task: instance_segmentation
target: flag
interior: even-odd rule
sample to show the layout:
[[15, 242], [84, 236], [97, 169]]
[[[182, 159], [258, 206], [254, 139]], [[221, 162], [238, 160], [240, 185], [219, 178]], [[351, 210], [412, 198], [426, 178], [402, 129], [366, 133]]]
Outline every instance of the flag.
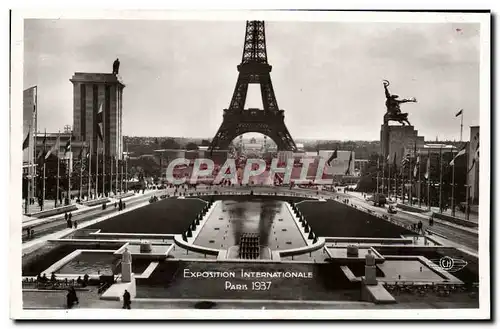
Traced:
[[69, 152], [71, 152], [71, 142], [72, 136], [70, 136], [70, 137], [66, 143], [65, 148], [64, 154], [66, 155]]
[[97, 115], [97, 122], [96, 120], [97, 128], [97, 133], [100, 140], [103, 141], [103, 113], [102, 104], [101, 102]]
[[331, 162], [332, 161], [337, 158], [337, 148], [332, 154], [328, 160], [327, 163], [328, 166], [330, 166]]
[[350, 152], [350, 156], [349, 158], [347, 170], [346, 169], [345, 175], [349, 175], [350, 174], [350, 170], [352, 159], [352, 151]]
[[450, 166], [454, 166], [455, 162], [456, 159], [460, 156], [464, 155], [466, 152], [466, 144], [462, 149], [462, 150], [458, 152], [456, 156], [454, 157], [450, 163]]
[[430, 155], [429, 153], [427, 160], [426, 172], [424, 176], [426, 178], [424, 179], [429, 179], [430, 175]]
[[79, 155], [78, 158], [81, 162], [82, 159], [83, 151], [84, 146], [82, 145], [80, 149]]
[[[476, 148], [473, 154], [471, 167], [469, 168], [468, 172], [470, 172], [474, 167], [477, 162], [478, 162], [479, 158], [479, 140], [476, 146], [476, 147]], [[474, 139], [478, 138], [477, 134], [474, 138]]]
[[455, 117], [457, 117], [463, 114], [463, 110], [460, 110], [460, 111], [456, 113]]
[[418, 169], [419, 169], [420, 161], [420, 154], [419, 156], [418, 154], [417, 159], [414, 169], [414, 177], [418, 176], [417, 175]]
[[28, 133], [24, 141], [23, 142], [22, 149], [24, 150], [29, 147], [29, 143], [30, 133], [28, 130]]
[[409, 162], [410, 155], [408, 154], [403, 158], [401, 163], [404, 168]]
[[44, 160], [46, 158], [44, 158], [46, 150], [46, 131], [44, 137], [42, 144], [42, 146], [43, 146], [38, 155], [37, 158]]
[[377, 170], [381, 169], [380, 168], [380, 159], [377, 155]]
[[55, 143], [52, 147], [46, 154], [44, 158], [46, 159], [55, 151], [57, 151], [58, 154], [59, 152], [60, 139], [59, 134], [58, 136]]
[[390, 153], [387, 157], [387, 162], [390, 163]]

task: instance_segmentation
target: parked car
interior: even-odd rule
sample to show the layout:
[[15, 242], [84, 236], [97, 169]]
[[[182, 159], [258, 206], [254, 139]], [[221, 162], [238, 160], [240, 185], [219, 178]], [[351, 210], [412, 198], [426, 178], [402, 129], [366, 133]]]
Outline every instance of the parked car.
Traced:
[[390, 205], [388, 208], [388, 210], [387, 210], [389, 214], [396, 214], [397, 212], [396, 208], [394, 206]]
[[380, 194], [375, 194], [373, 197], [374, 206], [384, 207], [387, 202], [385, 195], [378, 193]]

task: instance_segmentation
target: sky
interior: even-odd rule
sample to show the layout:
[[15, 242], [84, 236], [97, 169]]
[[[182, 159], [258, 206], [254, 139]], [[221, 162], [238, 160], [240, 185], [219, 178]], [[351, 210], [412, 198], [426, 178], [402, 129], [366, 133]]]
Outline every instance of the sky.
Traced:
[[[272, 67], [271, 78], [279, 107], [285, 111], [285, 123], [292, 137], [299, 139], [378, 140], [385, 109], [385, 99], [382, 79], [390, 80], [390, 92], [405, 98], [415, 97], [419, 102], [402, 105], [402, 112], [409, 112], [409, 120], [426, 140], [460, 140], [460, 118], [455, 118], [455, 113], [464, 108], [464, 140], [469, 136], [469, 126], [479, 125], [479, 23], [389, 23], [265, 21], [268, 62]], [[245, 31], [245, 21], [190, 21], [34, 19], [25, 21], [24, 52], [24, 88], [38, 85], [38, 129], [54, 133], [73, 121], [73, 89], [70, 80], [74, 72], [111, 72], [113, 61], [118, 57], [121, 63], [120, 74], [126, 86], [123, 95], [123, 134], [130, 136], [167, 136], [212, 138], [222, 122], [223, 109], [229, 106], [238, 75], [236, 67], [241, 61]], [[246, 106], [262, 108], [258, 85], [250, 85]]]

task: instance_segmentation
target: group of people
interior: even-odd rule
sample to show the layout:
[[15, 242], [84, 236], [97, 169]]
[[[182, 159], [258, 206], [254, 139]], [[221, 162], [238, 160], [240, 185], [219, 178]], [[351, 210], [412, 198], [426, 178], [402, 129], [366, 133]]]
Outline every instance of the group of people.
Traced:
[[67, 224], [67, 228], [74, 228], [76, 229], [78, 225], [77, 226], [77, 221], [72, 221], [72, 214], [70, 211], [69, 213], [65, 212], [65, 219]]
[[30, 228], [32, 227], [27, 227], [26, 229], [27, 239], [30, 239], [34, 237], [34, 231], [35, 233], [34, 229]]
[[122, 201], [122, 199], [120, 199], [119, 202], [115, 202], [114, 206], [116, 210], [117, 206], [119, 211], [124, 210], [126, 206], [125, 202]]
[[54, 272], [52, 272], [50, 280], [47, 277], [45, 273], [41, 274], [38, 274], [37, 278], [37, 282], [42, 283], [48, 283], [49, 281], [52, 282], [56, 282], [57, 280], [57, 279]]

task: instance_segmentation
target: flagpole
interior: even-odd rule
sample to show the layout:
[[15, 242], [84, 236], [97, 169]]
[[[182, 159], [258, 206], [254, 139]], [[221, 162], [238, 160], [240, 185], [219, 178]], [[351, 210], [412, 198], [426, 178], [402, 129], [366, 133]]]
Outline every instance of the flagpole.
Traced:
[[126, 165], [125, 172], [125, 189], [128, 193], [128, 144], [127, 147], [127, 152], [125, 160], [125, 167]]
[[115, 162], [116, 175], [115, 178], [115, 195], [118, 195], [118, 184], [119, 172], [118, 167], [119, 169], [119, 158], [118, 156]]
[[[470, 195], [469, 176], [469, 171], [470, 173], [469, 166], [469, 150], [466, 149], [466, 171], [467, 169], [466, 178], [466, 219], [469, 220], [470, 210]], [[471, 146], [469, 144], [469, 147], [465, 146], [468, 148]]]
[[44, 158], [43, 169], [43, 185], [42, 208], [41, 210], [43, 211], [43, 207], [45, 202], [45, 195], [46, 191], [45, 187], [46, 171], [45, 173], [46, 169], [45, 159]]
[[28, 186], [25, 203], [25, 214], [29, 213], [28, 212], [28, 205], [30, 204], [31, 198], [32, 184], [31, 186], [32, 178], [32, 151], [31, 144], [32, 134], [31, 130], [32, 128], [31, 123], [29, 126], [28, 135], [27, 137], [29, 138], [28, 145], [28, 178], [26, 182]]
[[36, 161], [36, 151], [37, 131], [37, 86], [35, 86], [34, 111], [34, 121], [33, 134], [32, 139], [33, 137], [33, 142], [32, 157], [33, 161], [32, 166], [33, 164], [32, 175], [32, 182], [33, 194], [33, 198], [35, 198], [36, 193], [36, 183], [35, 176], [37, 175], [37, 171], [34, 166], [34, 162]]
[[97, 139], [96, 160], [96, 185], [95, 189], [96, 193], [96, 199], [99, 197], [98, 190], [99, 183], [98, 185], [99, 179], [98, 180], [99, 172], [99, 136]]
[[409, 205], [413, 205], [412, 190], [413, 180], [412, 169], [411, 158], [412, 158], [410, 155], [409, 162], [409, 183], [410, 181], [409, 188], [409, 201], [408, 199]]
[[123, 192], [123, 182], [124, 178], [123, 173], [123, 158], [120, 164], [121, 173], [120, 186], [120, 194], [124, 193]]
[[[391, 166], [390, 161], [389, 159], [388, 166], [388, 194], [387, 192], [388, 197], [390, 197], [391, 189]], [[389, 156], [390, 158], [390, 155]]]
[[57, 208], [57, 202], [59, 198], [59, 187], [60, 181], [59, 183], [60, 169], [60, 162], [59, 155], [60, 147], [59, 143], [60, 139], [60, 131], [58, 131], [58, 137], [56, 142], [57, 152], [57, 171], [56, 190], [55, 205]]
[[105, 147], [106, 149], [105, 142], [105, 132], [106, 128], [105, 123], [105, 108], [103, 108], [102, 111], [102, 126], [103, 128], [101, 132], [102, 136], [102, 159], [103, 163], [102, 172], [102, 194], [104, 198], [106, 195], [106, 187], [105, 189], [106, 181], [106, 158]]
[[68, 154], [68, 196], [67, 194], [68, 200], [68, 204], [71, 204], [71, 178], [72, 160], [72, 131], [70, 136], [69, 143], [69, 149], [71, 153]]
[[428, 150], [428, 168], [427, 189], [427, 199], [428, 207], [429, 211], [431, 209], [430, 192], [430, 180], [431, 176], [430, 167], [430, 150]]
[[27, 215], [28, 211], [28, 207], [31, 203], [31, 196], [33, 188], [32, 181], [32, 175], [33, 160], [32, 147], [31, 143], [33, 135], [32, 131], [32, 127], [30, 123], [29, 127], [28, 138], [29, 138], [28, 145], [28, 171], [27, 182], [28, 186], [25, 205], [25, 212]]
[[[455, 188], [455, 164], [453, 161], [452, 178], [452, 190], [451, 201], [451, 205], [452, 217], [456, 216], [455, 215], [455, 198], [454, 194]], [[453, 153], [453, 149], [452, 152], [452, 159], [454, 158]]]
[[91, 188], [91, 165], [92, 147], [92, 142], [90, 142], [89, 150], [88, 166], [87, 164], [88, 170], [88, 185], [87, 190], [88, 188], [88, 193], [87, 200], [90, 200]]
[[397, 190], [397, 169], [396, 160], [396, 156], [394, 156], [394, 164], [395, 168], [394, 173], [394, 189], [395, 201], [397, 202], [398, 195]]
[[460, 133], [460, 141], [462, 142], [463, 125], [463, 111], [462, 109], [461, 118]]
[[377, 195], [379, 192], [379, 172], [380, 168], [379, 164], [380, 156], [378, 156], [377, 161], [377, 183], [376, 181], [377, 185]]
[[421, 188], [422, 190], [421, 181], [421, 166], [420, 161], [421, 163], [420, 155], [419, 153], [418, 165], [418, 169], [417, 167], [418, 173], [418, 205], [420, 209], [421, 207]]
[[385, 194], [385, 184], [386, 186], [385, 177], [385, 161], [386, 163], [385, 158], [383, 154], [383, 164], [382, 181], [382, 192], [380, 193]]
[[82, 187], [83, 181], [83, 148], [84, 144], [82, 143], [80, 151], [80, 179], [79, 188], [80, 186], [79, 193], [79, 199], [81, 203], [82, 201], [82, 195], [83, 185]]
[[103, 197], [105, 197], [105, 185], [106, 179], [105, 175], [106, 159], [104, 143], [104, 139], [103, 142], [102, 155], [103, 161], [102, 176], [102, 189]]
[[442, 173], [443, 169], [442, 160], [442, 147], [440, 147], [440, 168], [439, 187], [439, 212], [441, 213], [443, 212], [442, 197]]
[[113, 164], [114, 160], [113, 162], [113, 157], [110, 156], [110, 189], [109, 187], [110, 195], [113, 191]]
[[46, 171], [46, 164], [45, 160], [46, 152], [46, 128], [45, 131], [43, 146], [44, 150], [42, 155], [43, 163], [43, 183], [42, 191], [43, 189], [42, 200], [42, 208], [41, 210], [43, 211], [45, 200], [46, 188], [45, 190]]

